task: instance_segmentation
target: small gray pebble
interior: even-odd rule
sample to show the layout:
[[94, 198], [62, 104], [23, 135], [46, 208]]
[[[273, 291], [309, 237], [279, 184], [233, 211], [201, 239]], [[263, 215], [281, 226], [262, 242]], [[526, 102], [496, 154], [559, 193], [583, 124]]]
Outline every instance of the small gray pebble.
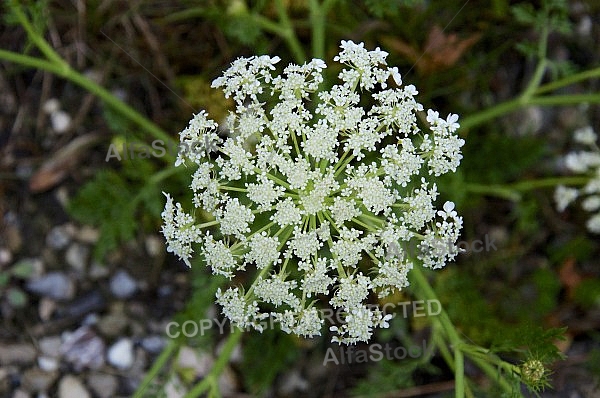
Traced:
[[114, 296], [120, 299], [126, 299], [131, 297], [136, 292], [137, 288], [137, 284], [135, 280], [125, 271], [121, 270], [116, 273], [110, 280], [110, 290]]

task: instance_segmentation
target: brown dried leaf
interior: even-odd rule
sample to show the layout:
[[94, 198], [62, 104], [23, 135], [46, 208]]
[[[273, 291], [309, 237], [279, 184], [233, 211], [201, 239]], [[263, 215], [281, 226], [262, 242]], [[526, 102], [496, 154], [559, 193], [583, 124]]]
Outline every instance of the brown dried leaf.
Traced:
[[55, 152], [49, 159], [45, 161], [39, 169], [34, 173], [29, 182], [29, 187], [32, 192], [36, 193], [45, 191], [55, 186], [63, 180], [71, 169], [76, 165], [80, 157], [86, 150], [94, 145], [101, 140], [102, 136], [98, 134], [88, 134], [76, 138], [64, 147]]
[[426, 75], [442, 70], [446, 69], [454, 65], [466, 51], [480, 39], [481, 35], [477, 33], [470, 36], [464, 39], [459, 39], [457, 33], [445, 34], [441, 28], [436, 25], [431, 28], [426, 42], [423, 49], [416, 49], [403, 41], [395, 37], [387, 36], [381, 38], [382, 42], [389, 48], [407, 57], [410, 61], [414, 63], [419, 74]]
[[434, 26], [430, 31], [427, 43], [426, 42], [425, 52], [431, 59], [434, 68], [441, 69], [447, 68], [455, 64], [465, 51], [477, 42], [481, 35], [479, 34], [474, 34], [465, 39], [459, 39], [457, 35], [453, 33], [448, 35], [445, 34], [439, 26]]

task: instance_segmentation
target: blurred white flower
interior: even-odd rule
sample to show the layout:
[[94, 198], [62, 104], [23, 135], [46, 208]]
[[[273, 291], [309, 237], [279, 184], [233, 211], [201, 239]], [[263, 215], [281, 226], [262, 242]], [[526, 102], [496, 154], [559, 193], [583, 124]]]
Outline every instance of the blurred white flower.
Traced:
[[578, 198], [584, 198], [581, 202], [582, 208], [587, 211], [593, 213], [586, 224], [589, 231], [596, 233], [600, 233], [600, 149], [596, 143], [597, 135], [590, 126], [579, 129], [575, 131], [574, 136], [575, 141], [588, 147], [588, 150], [573, 152], [566, 155], [565, 160], [565, 164], [568, 169], [573, 172], [589, 176], [588, 182], [581, 188], [570, 188], [562, 186], [557, 187], [554, 194], [557, 209], [562, 212], [573, 202]]

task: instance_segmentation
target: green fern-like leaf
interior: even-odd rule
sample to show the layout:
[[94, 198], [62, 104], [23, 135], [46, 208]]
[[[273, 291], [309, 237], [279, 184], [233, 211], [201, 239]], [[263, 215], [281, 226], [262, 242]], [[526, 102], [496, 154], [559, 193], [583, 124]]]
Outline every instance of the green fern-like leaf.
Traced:
[[108, 251], [117, 247], [119, 243], [132, 239], [136, 231], [137, 221], [135, 216], [136, 212], [136, 193], [132, 188], [119, 174], [111, 170], [103, 170], [98, 173], [95, 178], [84, 186], [70, 204], [69, 211], [74, 218], [80, 222], [98, 227], [100, 231], [100, 237], [95, 249], [95, 256], [100, 257], [104, 256]]

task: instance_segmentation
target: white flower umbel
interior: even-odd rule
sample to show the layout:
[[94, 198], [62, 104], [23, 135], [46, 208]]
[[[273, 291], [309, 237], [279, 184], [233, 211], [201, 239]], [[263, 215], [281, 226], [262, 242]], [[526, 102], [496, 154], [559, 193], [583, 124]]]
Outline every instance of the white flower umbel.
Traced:
[[[459, 251], [456, 245], [462, 222], [450, 201], [441, 210], [436, 207], [437, 187], [431, 178], [457, 170], [464, 141], [456, 135], [459, 116], [452, 114], [442, 118], [437, 111], [427, 110], [416, 100], [417, 90], [412, 84], [404, 86], [398, 68], [386, 66], [387, 53], [379, 49], [368, 51], [361, 42], [342, 41], [340, 52], [333, 60], [341, 63], [340, 82], [327, 90], [322, 88], [325, 61], [315, 59], [303, 65], [289, 65], [277, 74], [278, 57], [263, 56], [238, 59], [211, 85], [235, 100], [235, 107], [227, 119], [227, 137], [217, 135], [217, 126], [204, 111], [197, 114], [180, 134], [182, 146], [176, 163], [194, 167], [192, 183], [194, 214], [210, 214], [214, 219], [200, 224], [167, 194], [163, 230], [169, 249], [190, 266], [193, 253], [198, 253], [212, 272], [232, 279], [241, 272], [258, 272], [254, 282], [245, 287], [231, 287], [216, 295], [226, 317], [239, 326], [262, 330], [260, 321], [270, 315], [285, 332], [306, 336], [320, 335], [323, 323], [318, 310], [325, 300], [342, 314], [343, 324], [330, 326], [336, 341], [349, 344], [368, 340], [376, 328], [387, 327], [390, 316], [368, 305], [369, 298], [388, 295], [409, 285], [407, 275], [416, 264], [436, 269], [453, 260]], [[581, 141], [589, 140], [589, 134], [581, 134]]]
[[584, 210], [593, 213], [586, 223], [588, 230], [595, 233], [600, 233], [600, 149], [597, 143], [598, 138], [592, 127], [588, 126], [574, 131], [574, 140], [583, 146], [587, 149], [569, 153], [565, 158], [565, 165], [572, 172], [589, 176], [589, 180], [585, 186], [581, 188], [574, 188], [562, 186], [558, 186], [555, 191], [554, 196], [556, 203], [557, 209], [562, 212], [573, 202], [578, 198], [583, 198], [581, 204]]

